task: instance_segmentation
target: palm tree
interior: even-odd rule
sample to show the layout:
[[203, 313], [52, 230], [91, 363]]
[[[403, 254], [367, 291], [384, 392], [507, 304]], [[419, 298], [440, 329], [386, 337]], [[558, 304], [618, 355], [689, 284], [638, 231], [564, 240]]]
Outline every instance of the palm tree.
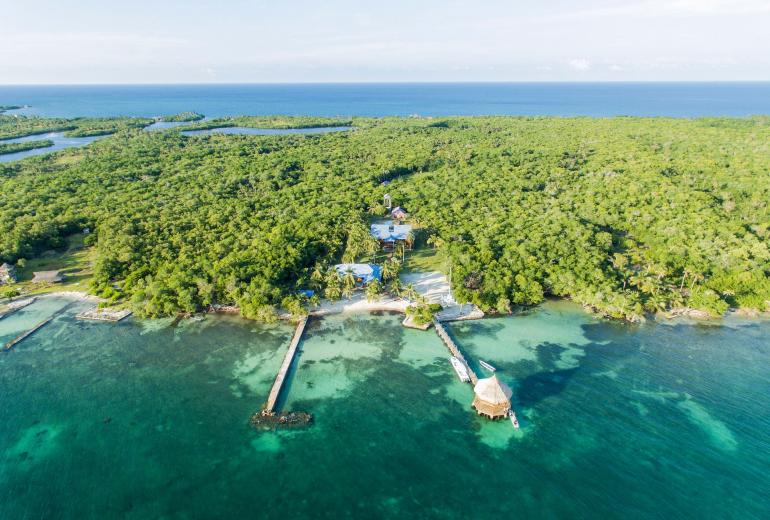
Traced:
[[367, 300], [371, 302], [377, 300], [382, 292], [382, 284], [376, 279], [375, 279], [367, 285], [366, 290], [366, 294]]
[[667, 303], [665, 299], [662, 295], [656, 294], [652, 294], [646, 299], [645, 303], [645, 307], [652, 312], [665, 310], [667, 305], [665, 304]]
[[388, 281], [398, 277], [400, 269], [400, 264], [397, 260], [389, 259], [383, 264], [382, 269], [382, 276], [385, 281]]
[[394, 253], [396, 257], [401, 257], [401, 258], [402, 263], [405, 259], [405, 247], [404, 243], [398, 243], [396, 246]]
[[312, 271], [310, 276], [311, 282], [312, 287], [317, 290], [321, 287], [325, 278], [322, 265], [319, 263], [317, 263]]
[[370, 205], [367, 212], [371, 215], [375, 216], [379, 216], [383, 215], [386, 211], [386, 208], [382, 205], [378, 203], [377, 203]]
[[328, 299], [333, 300], [339, 299], [341, 295], [341, 281], [338, 273], [334, 267], [331, 267], [327, 272], [325, 278], [326, 286], [325, 291], [325, 295]]
[[325, 280], [327, 285], [339, 285], [339, 274], [334, 267], [330, 267], [327, 271], [325, 276]]
[[396, 297], [402, 297], [403, 288], [400, 278], [396, 277], [391, 280], [389, 287], [390, 292]]
[[702, 282], [705, 278], [702, 274], [695, 272], [696, 273], [691, 273], [691, 279], [690, 292], [692, 293], [695, 284], [699, 282]]
[[412, 283], [409, 283], [403, 291], [403, 296], [410, 300], [414, 301], [418, 299], [418, 294]]
[[336, 300], [340, 298], [342, 292], [339, 286], [335, 285], [328, 285], [325, 289], [324, 293], [327, 299], [332, 300]]
[[437, 235], [432, 235], [427, 239], [426, 243], [429, 245], [433, 246], [434, 249], [443, 247], [445, 245], [445, 241], [440, 237]]
[[342, 295], [347, 298], [351, 297], [356, 286], [356, 279], [352, 269], [349, 268], [345, 273], [342, 280], [343, 284], [342, 291]]

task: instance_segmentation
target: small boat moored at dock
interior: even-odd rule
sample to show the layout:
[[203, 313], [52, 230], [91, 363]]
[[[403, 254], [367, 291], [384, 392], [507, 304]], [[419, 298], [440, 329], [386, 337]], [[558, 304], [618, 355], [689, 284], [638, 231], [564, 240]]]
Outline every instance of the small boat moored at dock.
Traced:
[[497, 371], [495, 370], [497, 369], [490, 364], [482, 360], [479, 360], [479, 365], [488, 371], [493, 372]]
[[463, 382], [470, 382], [470, 377], [467, 370], [466, 366], [455, 356], [451, 356], [450, 361], [453, 367], [459, 378]]
[[516, 415], [512, 408], [509, 412], [509, 416], [512, 424], [515, 429], [519, 429], [519, 423], [516, 416]]

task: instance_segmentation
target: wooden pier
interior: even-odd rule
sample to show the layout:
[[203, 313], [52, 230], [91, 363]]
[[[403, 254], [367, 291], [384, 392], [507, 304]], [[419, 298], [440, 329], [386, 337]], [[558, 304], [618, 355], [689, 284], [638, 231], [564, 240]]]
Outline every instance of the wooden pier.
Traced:
[[4, 345], [3, 350], [8, 352], [18, 344], [36, 332], [71, 307], [73, 303], [66, 305], [51, 316], [18, 336]]
[[292, 340], [276, 377], [265, 405], [262, 412], [263, 415], [271, 415], [275, 413], [275, 407], [283, 385], [285, 378], [294, 359], [296, 351], [304, 331], [306, 325], [309, 318], [305, 316], [298, 323]]
[[446, 331], [440, 321], [434, 319], [433, 323], [436, 331], [453, 356], [457, 358], [465, 367], [470, 378], [471, 384], [475, 386], [478, 381], [478, 377], [468, 364], [458, 347]]
[[14, 301], [4, 306], [3, 311], [4, 312], [0, 312], [0, 320], [14, 313], [35, 302], [37, 298], [33, 297], [31, 298]]

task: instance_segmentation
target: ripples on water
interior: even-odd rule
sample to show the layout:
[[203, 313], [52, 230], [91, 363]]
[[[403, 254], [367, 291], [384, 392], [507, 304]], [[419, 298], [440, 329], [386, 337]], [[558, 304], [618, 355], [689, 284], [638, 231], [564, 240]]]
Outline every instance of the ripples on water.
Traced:
[[[471, 358], [489, 360], [512, 389], [522, 428], [516, 432], [507, 421], [494, 423], [478, 418], [470, 408], [471, 387], [458, 382], [447, 360], [446, 350], [434, 333], [403, 329], [397, 316], [336, 316], [310, 322], [283, 406], [314, 413], [317, 422], [307, 430], [261, 433], [249, 429], [248, 416], [263, 403], [293, 331], [288, 325], [265, 326], [230, 317], [208, 317], [202, 323], [130, 320], [115, 324], [74, 321], [71, 310], [0, 358], [0, 518], [70, 517], [316, 517], [320, 515], [366, 517], [619, 517], [760, 518], [767, 512], [770, 462], [770, 376], [770, 323], [732, 320], [725, 326], [674, 323], [633, 326], [596, 320], [570, 304], [550, 303], [525, 315], [454, 324], [449, 329]], [[49, 298], [0, 321], [0, 342], [4, 342], [67, 303]]]

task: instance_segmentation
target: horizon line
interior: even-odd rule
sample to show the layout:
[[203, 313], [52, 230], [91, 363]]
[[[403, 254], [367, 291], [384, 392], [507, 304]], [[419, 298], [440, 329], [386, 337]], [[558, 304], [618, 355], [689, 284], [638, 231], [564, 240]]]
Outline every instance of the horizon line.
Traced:
[[753, 84], [770, 83], [770, 79], [732, 79], [730, 80], [511, 80], [445, 81], [324, 81], [248, 82], [146, 82], [116, 83], [99, 82], [87, 83], [0, 83], [0, 88], [7, 87], [77, 87], [100, 86], [241, 86], [248, 86], [326, 85], [455, 85], [463, 84], [468, 85], [514, 85], [519, 84], [523, 85], [554, 84], [712, 84], [717, 83], [728, 84], [732, 83]]

